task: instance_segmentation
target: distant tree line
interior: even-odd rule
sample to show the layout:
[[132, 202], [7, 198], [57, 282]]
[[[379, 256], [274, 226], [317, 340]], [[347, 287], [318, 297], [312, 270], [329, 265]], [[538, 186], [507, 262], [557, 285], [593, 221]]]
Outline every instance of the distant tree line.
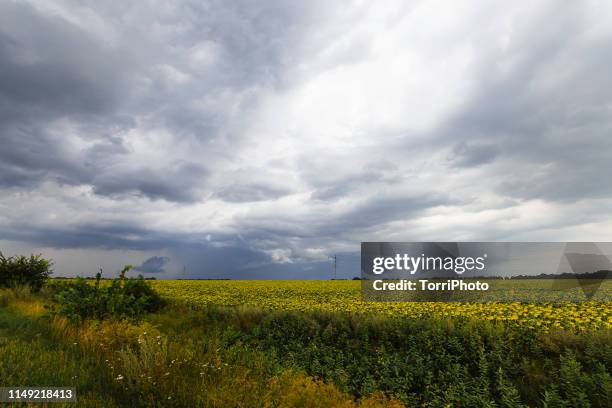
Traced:
[[595, 272], [579, 273], [572, 273], [550, 274], [528, 275], [524, 275], [512, 276], [511, 279], [612, 279], [612, 271], [606, 270], [600, 270]]

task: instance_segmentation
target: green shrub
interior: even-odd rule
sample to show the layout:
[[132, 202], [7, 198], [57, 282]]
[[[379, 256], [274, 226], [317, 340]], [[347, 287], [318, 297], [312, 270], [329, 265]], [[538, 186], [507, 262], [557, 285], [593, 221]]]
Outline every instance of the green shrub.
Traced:
[[273, 356], [281, 367], [289, 367], [336, 385], [340, 390], [361, 398], [377, 391], [398, 397], [407, 406], [517, 407], [534, 406], [559, 407], [610, 407], [612, 392], [612, 355], [609, 332], [575, 334], [566, 332], [542, 334], [529, 329], [458, 318], [449, 321], [434, 319], [394, 319], [355, 314], [273, 311], [254, 320], [249, 328], [240, 324], [244, 310], [235, 308], [234, 317], [228, 309], [221, 313], [200, 313], [200, 322], [208, 329], [212, 324], [230, 334], [221, 336], [227, 343], [221, 346], [228, 349], [237, 344], [248, 344]]
[[25, 285], [29, 286], [32, 292], [38, 292], [42, 287], [44, 283], [52, 273], [52, 262], [38, 255], [6, 257], [0, 251], [0, 287], [12, 288]]
[[160, 296], [144, 279], [141, 275], [134, 279], [125, 279], [125, 274], [131, 269], [131, 265], [127, 265], [121, 272], [120, 277], [112, 280], [109, 286], [100, 286], [101, 274], [97, 274], [94, 286], [82, 278], [56, 286], [58, 292], [51, 297], [54, 302], [50, 307], [53, 313], [65, 316], [73, 320], [81, 321], [88, 318], [100, 320], [111, 317], [136, 320], [148, 313], [157, 311], [163, 307], [164, 303]]

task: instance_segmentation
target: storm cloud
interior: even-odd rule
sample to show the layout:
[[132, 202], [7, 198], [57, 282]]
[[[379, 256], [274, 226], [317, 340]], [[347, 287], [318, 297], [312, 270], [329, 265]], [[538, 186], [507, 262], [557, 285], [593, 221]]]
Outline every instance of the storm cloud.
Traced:
[[32, 0], [0, 2], [0, 238], [12, 251], [27, 250], [54, 254], [58, 268], [77, 275], [75, 254], [112, 254], [114, 261], [141, 265], [135, 269], [162, 277], [327, 277], [330, 254], [343, 253], [350, 261], [344, 276], [356, 276], [354, 257], [361, 241], [543, 240], [606, 241], [612, 231], [611, 205], [612, 101], [612, 30], [610, 5], [595, 3], [514, 2], [501, 7], [482, 1], [455, 4], [439, 1], [364, 3], [347, 2], [149, 1], [134, 3]]
[[140, 266], [134, 267], [134, 270], [139, 272], [146, 273], [161, 273], [165, 271], [165, 267], [171, 259], [167, 257], [154, 256], [149, 258], [143, 262]]

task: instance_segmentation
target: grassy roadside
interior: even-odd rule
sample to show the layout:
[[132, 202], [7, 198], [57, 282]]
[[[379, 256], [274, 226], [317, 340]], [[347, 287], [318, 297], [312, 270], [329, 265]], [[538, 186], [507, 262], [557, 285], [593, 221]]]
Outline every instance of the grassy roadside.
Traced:
[[262, 407], [366, 407], [403, 406], [378, 393], [363, 399], [358, 405], [350, 395], [338, 390], [335, 386], [307, 376], [298, 371], [284, 369], [264, 352], [238, 343], [228, 348], [216, 331], [193, 337], [194, 333], [178, 336], [170, 331], [176, 324], [168, 326], [169, 332], [161, 330], [163, 321], [182, 320], [173, 310], [152, 316], [149, 320], [138, 324], [114, 320], [76, 325], [63, 318], [45, 316], [45, 294], [35, 296], [22, 292], [3, 291], [0, 295], [0, 377], [2, 385], [21, 386], [73, 386], [77, 388], [79, 406], [90, 407], [148, 406]]
[[[3, 386], [72, 386], [78, 389], [79, 406], [88, 407], [120, 407], [119, 401], [130, 401], [129, 397], [116, 388], [109, 377], [99, 375], [104, 368], [98, 356], [84, 353], [77, 345], [53, 341], [49, 326], [7, 308], [0, 308], [0, 378]], [[74, 406], [74, 404], [53, 404], [53, 406]]]

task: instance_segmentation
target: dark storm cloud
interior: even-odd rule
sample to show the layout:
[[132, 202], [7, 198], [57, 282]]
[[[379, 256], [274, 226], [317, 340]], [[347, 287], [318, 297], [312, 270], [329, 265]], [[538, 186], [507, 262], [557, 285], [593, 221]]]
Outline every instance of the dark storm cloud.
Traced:
[[[250, 86], [280, 86], [283, 82], [284, 66], [290, 63], [295, 51], [289, 45], [301, 21], [307, 14], [305, 7], [280, 1], [253, 4], [248, 2], [193, 2], [181, 2], [163, 17], [138, 12], [135, 7], [98, 6], [96, 11], [99, 16], [115, 23], [115, 35], [125, 34], [112, 45], [53, 13], [47, 13], [27, 4], [7, 2], [0, 4], [0, 133], [2, 144], [0, 151], [0, 186], [34, 187], [45, 179], [73, 185], [91, 185], [96, 194], [117, 197], [133, 194], [150, 198], [186, 203], [202, 200], [207, 173], [205, 164], [183, 159], [180, 155], [169, 163], [138, 158], [133, 166], [125, 166], [138, 152], [131, 151], [123, 141], [125, 131], [136, 126], [135, 117], [144, 115], [146, 128], [161, 128], [177, 138], [194, 137], [204, 143], [216, 137], [237, 137], [221, 129], [229, 123], [239, 123], [240, 118], [229, 117], [214, 104], [220, 98], [221, 104], [234, 104], [232, 111], [239, 113], [257, 103], [253, 97], [243, 97], [238, 101], [223, 99]], [[221, 192], [217, 195], [233, 203], [285, 195], [283, 190], [262, 186], [237, 186]], [[50, 134], [50, 125], [65, 118], [77, 129], [79, 138], [93, 141], [94, 145], [79, 151], [71, 150], [67, 139], [57, 134]], [[113, 19], [117, 13], [136, 13], [142, 24], [125, 27]], [[205, 61], [191, 62], [187, 55], [203, 52]], [[211, 109], [201, 109], [201, 99], [211, 97]], [[146, 32], [145, 26], [160, 26], [160, 33]], [[175, 82], [175, 77], [188, 81], [188, 85]], [[180, 25], [180, 30], [166, 29]]]
[[[162, 129], [175, 138], [194, 137], [203, 142], [219, 136], [226, 137], [221, 129], [228, 120], [223, 110], [217, 111], [214, 101], [220, 98], [221, 104], [237, 104], [238, 113], [253, 106], [255, 99], [247, 96], [238, 101], [224, 98], [249, 86], [281, 86], [284, 80], [282, 66], [290, 62], [293, 50], [288, 44], [306, 10], [283, 2], [257, 4], [238, 2], [182, 2], [169, 14], [159, 19], [149, 13], [135, 13], [142, 23], [127, 27], [115, 26], [115, 35], [126, 34], [112, 45], [58, 15], [25, 4], [7, 2], [0, 5], [0, 186], [35, 191], [42, 181], [51, 181], [63, 185], [90, 185], [94, 194], [128, 202], [133, 195], [182, 203], [196, 202], [202, 199], [209, 171], [203, 163], [185, 158], [184, 154], [167, 151], [168, 158], [134, 157], [134, 147], [126, 142], [126, 133], [137, 126], [138, 117], [144, 118], [145, 129]], [[11, 225], [2, 227], [3, 238], [56, 248], [93, 248], [151, 250], [191, 245], [198, 237], [152, 231], [145, 226], [128, 223], [101, 224], [94, 219], [90, 223], [57, 227]], [[287, 189], [252, 183], [231, 185], [214, 195], [228, 202], [260, 201], [287, 195]], [[211, 259], [227, 259], [230, 252], [237, 265], [270, 260], [265, 254], [229, 247], [207, 250]], [[135, 11], [101, 4], [97, 15], [115, 23], [116, 13]], [[200, 61], [194, 65], [186, 56], [198, 50], [203, 43], [212, 62]], [[85, 145], [76, 149], [62, 132], [72, 132], [77, 135], [74, 141], [86, 141]], [[139, 26], [162, 26], [162, 34], [143, 32]], [[212, 110], [201, 109], [199, 101], [212, 95]], [[174, 82], [176, 78], [188, 80], [190, 87]], [[179, 25], [181, 30], [163, 30]]]
[[106, 49], [80, 30], [56, 18], [41, 15], [28, 5], [4, 1], [0, 6], [0, 99], [3, 108], [2, 123], [10, 122], [13, 118], [19, 120], [28, 119], [42, 120], [67, 115], [80, 115], [106, 113], [110, 112], [121, 97], [126, 78], [117, 67], [120, 61], [125, 64], [116, 53]]
[[[302, 178], [312, 190], [311, 199], [319, 201], [332, 201], [349, 196], [359, 190], [365, 190], [369, 189], [376, 190], [380, 188], [400, 183], [405, 176], [391, 160], [386, 160], [374, 152], [354, 149], [350, 152], [321, 152], [315, 157], [303, 155], [298, 162]], [[355, 161], [357, 159], [362, 160], [366, 159], [364, 164]]]
[[[289, 3], [277, 0], [256, 3], [242, 0], [230, 1], [211, 0], [207, 1], [179, 1], [167, 15], [158, 21], [147, 21], [146, 24], [158, 24], [167, 29], [159, 49], [152, 51], [162, 53], [152, 59], [165, 67], [176, 68], [189, 79], [187, 85], [180, 85], [167, 80], [167, 71], [156, 69], [146, 73], [152, 81], [151, 90], [143, 99], [149, 126], [168, 128], [176, 136], [194, 138], [203, 144], [217, 137], [240, 143], [241, 135], [235, 127], [239, 128], [246, 112], [256, 107], [258, 102], [257, 89], [264, 88], [279, 89], [288, 86], [292, 79], [286, 73], [300, 56], [292, 45], [312, 19], [312, 10], [316, 8], [316, 3]], [[210, 100], [211, 108], [202, 110], [202, 101]], [[223, 106], [228, 103], [232, 105], [224, 112]]]
[[[454, 116], [444, 127], [443, 137], [431, 139], [436, 147], [453, 146], [449, 158], [453, 166], [474, 167], [495, 162], [501, 163], [498, 170], [489, 168], [488, 172], [497, 171], [496, 191], [505, 196], [521, 199], [539, 199], [564, 202], [612, 196], [612, 184], [606, 182], [607, 174], [612, 174], [612, 162], [608, 159], [612, 148], [612, 117], [609, 112], [612, 101], [612, 79], [606, 74], [612, 61], [612, 50], [609, 45], [612, 39], [609, 34], [586, 43], [584, 39], [592, 28], [584, 15], [586, 11], [576, 3], [568, 9], [546, 15], [550, 23], [542, 26], [538, 18], [530, 19], [514, 41], [515, 45], [508, 50], [483, 56], [486, 61], [479, 79], [482, 83], [478, 91]], [[520, 63], [511, 65], [507, 72], [501, 73], [497, 67], [514, 58], [520, 58]]]
[[338, 233], [349, 231], [356, 231], [364, 229], [375, 229], [391, 221], [398, 220], [405, 220], [415, 216], [427, 209], [443, 205], [448, 205], [453, 203], [449, 197], [443, 195], [433, 194], [416, 194], [412, 195], [405, 195], [382, 197], [377, 197], [364, 202], [355, 206], [354, 208], [335, 219], [327, 228], [334, 228]]
[[165, 268], [166, 264], [171, 260], [167, 257], [154, 256], [149, 258], [143, 262], [140, 266], [134, 267], [134, 271], [145, 273], [161, 273], [165, 272]]
[[193, 163], [178, 162], [165, 167], [155, 168], [147, 167], [131, 170], [118, 170], [111, 172], [105, 172], [93, 177], [92, 183], [96, 194], [120, 198], [132, 194], [143, 196], [153, 199], [164, 199], [176, 202], [189, 202], [198, 201], [201, 197], [197, 187], [204, 182], [208, 173], [203, 166]]
[[328, 214], [324, 217], [314, 216], [297, 220], [293, 217], [277, 213], [273, 213], [268, 216], [257, 217], [253, 216], [236, 219], [237, 224], [241, 227], [241, 236], [250, 241], [259, 241], [263, 243], [270, 243], [272, 248], [280, 242], [293, 238], [301, 239], [306, 238], [326, 240], [336, 240], [343, 236], [354, 234], [362, 234], [371, 230], [375, 230], [390, 221], [407, 220], [421, 215], [423, 211], [439, 206], [452, 204], [453, 200], [449, 196], [434, 194], [416, 194], [380, 195], [382, 196], [368, 198], [356, 203], [345, 210]]
[[[421, 234], [477, 236], [481, 239], [510, 239], [515, 234], [601, 221], [606, 203], [586, 206], [597, 211], [577, 219], [573, 214], [541, 221], [537, 226], [466, 222], [480, 210], [503, 213], [533, 199], [552, 206], [612, 198], [612, 185], [607, 179], [612, 172], [612, 77], [608, 74], [612, 53], [610, 33], [592, 21], [597, 11], [577, 2], [561, 9], [555, 4], [496, 11], [477, 3], [478, 12], [446, 27], [445, 18], [435, 30], [419, 21], [438, 21], [438, 14], [419, 1], [410, 7], [336, 5], [332, 2], [181, 1], [157, 3], [153, 0], [146, 3], [98, 2], [0, 3], [0, 187], [6, 192], [0, 199], [0, 237], [47, 247], [151, 251], [146, 257], [167, 250], [173, 262], [154, 255], [138, 268], [168, 272], [170, 263], [184, 263], [189, 276], [284, 277], [327, 276], [326, 253], [335, 245], [355, 245], [361, 238], [392, 229], [393, 223], [421, 222]], [[446, 216], [461, 227], [444, 226]], [[444, 76], [463, 82], [455, 88]], [[450, 88], [436, 94], [439, 82]], [[511, 214], [509, 224], [526, 214]], [[437, 95], [428, 109], [429, 93]]]
[[0, 182], [4, 186], [31, 186], [45, 179], [51, 179], [67, 181], [71, 184], [79, 183], [88, 177], [90, 171], [72, 158], [67, 156], [63, 148], [39, 126], [25, 124], [0, 124], [0, 129], [3, 147], [0, 151]]
[[[190, 278], [221, 278], [236, 277], [238, 273], [244, 273], [250, 269], [264, 266], [270, 264], [270, 258], [262, 252], [250, 249], [243, 246], [232, 245], [222, 246], [214, 246], [199, 244], [197, 245], [187, 245], [177, 246], [172, 249], [173, 257], [181, 260], [185, 267], [183, 273]], [[254, 273], [249, 277], [256, 280], [259, 276]]]
[[0, 141], [2, 145], [0, 152], [0, 183], [4, 186], [30, 186], [47, 179], [73, 184], [83, 183], [91, 178], [92, 171], [81, 163], [81, 158], [70, 155], [64, 138], [49, 133], [49, 124], [65, 117], [85, 122], [98, 120], [100, 116], [112, 118], [112, 114], [121, 101], [127, 81], [127, 59], [115, 52], [105, 48], [81, 30], [56, 17], [42, 15], [32, 7], [25, 4], [4, 2], [0, 6]]
[[276, 188], [262, 184], [234, 184], [227, 187], [222, 187], [216, 194], [217, 197], [228, 202], [241, 203], [261, 201], [275, 199], [286, 195], [290, 193], [290, 191], [282, 188]]
[[16, 186], [30, 186], [47, 178], [60, 178], [65, 181], [80, 183], [87, 175], [87, 170], [72, 158], [67, 157], [61, 142], [49, 135], [46, 126], [50, 121], [66, 116], [77, 116], [85, 119], [91, 115], [106, 114], [118, 103], [124, 79], [116, 68], [118, 56], [103, 49], [79, 30], [55, 18], [42, 16], [28, 5], [9, 2], [3, 2], [0, 7], [0, 185], [5, 187]]
[[56, 248], [95, 248], [116, 249], [155, 250], [167, 247], [176, 243], [187, 242], [188, 238], [176, 234], [166, 233], [161, 233], [139, 226], [123, 224], [112, 224], [108, 225], [94, 224], [84, 224], [66, 228], [48, 228], [29, 225], [25, 227], [6, 227], [1, 230], [2, 236], [6, 239], [35, 243], [41, 246]]

